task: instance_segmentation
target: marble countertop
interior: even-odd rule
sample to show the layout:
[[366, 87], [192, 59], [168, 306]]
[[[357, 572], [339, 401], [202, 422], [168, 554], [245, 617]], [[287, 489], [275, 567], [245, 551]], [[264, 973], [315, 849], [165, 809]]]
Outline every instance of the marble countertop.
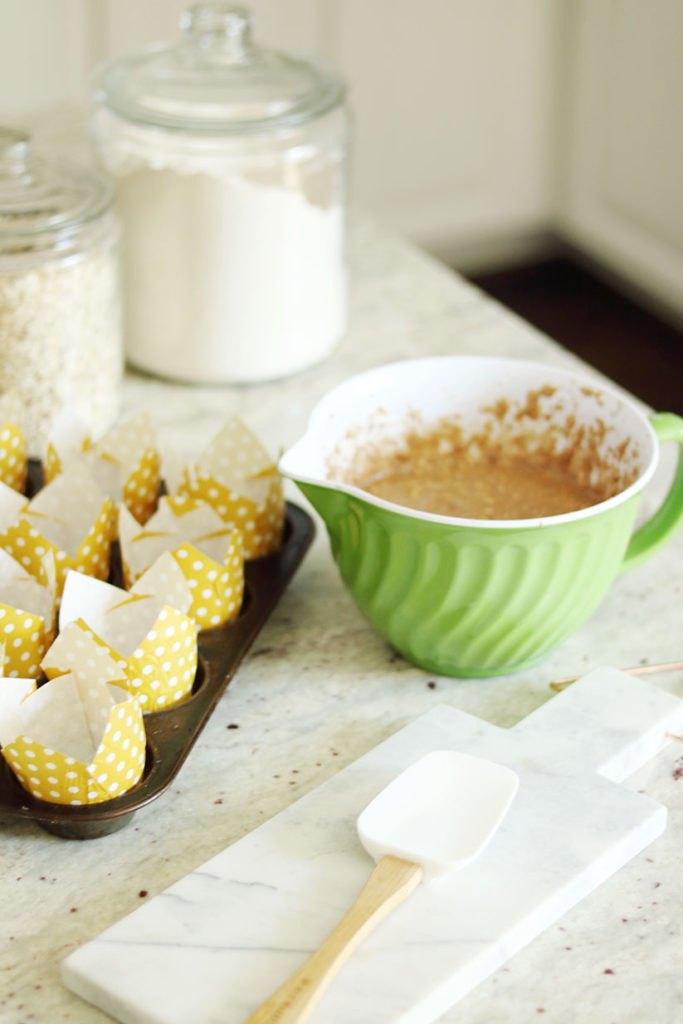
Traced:
[[[683, 574], [683, 535], [644, 565], [618, 578], [602, 605], [580, 629], [537, 666], [518, 675], [486, 680], [436, 678], [400, 660], [367, 625], [340, 582], [320, 523], [315, 542], [277, 608], [219, 704], [170, 790], [136, 815], [127, 827], [103, 839], [79, 842], [53, 838], [32, 823], [0, 816], [2, 915], [0, 950], [0, 1021], [9, 1024], [102, 1024], [111, 1018], [73, 995], [60, 981], [60, 965], [65, 956], [431, 708], [446, 703], [506, 728], [551, 698], [550, 680], [581, 674], [602, 664], [623, 667], [680, 660], [683, 650], [679, 630]], [[352, 301], [350, 330], [335, 354], [323, 365], [287, 380], [251, 387], [206, 389], [168, 384], [129, 374], [124, 387], [122, 415], [149, 410], [163, 443], [192, 453], [233, 414], [239, 414], [275, 454], [300, 436], [316, 399], [340, 380], [380, 363], [423, 355], [465, 353], [513, 356], [586, 368], [562, 348], [406, 242], [364, 222], [354, 230], [352, 244]], [[668, 828], [658, 840], [466, 997], [442, 1019], [463, 1024], [505, 1024], [538, 1020], [554, 1024], [673, 1022], [683, 1019], [683, 977], [680, 971], [683, 899], [683, 874], [678, 867], [683, 840], [683, 745], [673, 743], [627, 783], [670, 808]], [[672, 468], [670, 452], [642, 504], [643, 515], [657, 503]], [[653, 684], [683, 697], [683, 671], [652, 675]], [[287, 495], [305, 505], [292, 487]]]

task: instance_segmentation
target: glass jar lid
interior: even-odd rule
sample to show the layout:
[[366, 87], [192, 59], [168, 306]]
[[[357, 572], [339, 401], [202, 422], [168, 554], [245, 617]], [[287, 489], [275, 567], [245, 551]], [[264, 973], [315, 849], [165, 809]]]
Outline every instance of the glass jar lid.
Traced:
[[74, 248], [76, 238], [86, 225], [99, 218], [112, 202], [112, 190], [109, 184], [94, 171], [46, 161], [35, 156], [30, 135], [21, 129], [0, 126], [0, 255], [17, 255], [53, 250], [68, 250]]
[[345, 90], [342, 82], [311, 64], [255, 45], [252, 40], [250, 14], [246, 8], [217, 0], [196, 4], [181, 17], [182, 36], [179, 42], [151, 47], [136, 55], [106, 65], [96, 79], [96, 99], [124, 118], [137, 123], [174, 130], [216, 134], [257, 132], [302, 123], [325, 113], [342, 103]]

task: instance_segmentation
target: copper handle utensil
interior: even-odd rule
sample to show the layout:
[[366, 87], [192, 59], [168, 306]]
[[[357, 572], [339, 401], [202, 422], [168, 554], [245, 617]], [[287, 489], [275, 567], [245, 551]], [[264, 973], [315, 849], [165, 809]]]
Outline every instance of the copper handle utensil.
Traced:
[[453, 750], [433, 750], [395, 777], [362, 812], [356, 824], [360, 841], [377, 864], [352, 908], [318, 949], [244, 1024], [304, 1024], [342, 965], [374, 927], [422, 882], [466, 866], [478, 856], [500, 825], [518, 788], [518, 777], [509, 767]]

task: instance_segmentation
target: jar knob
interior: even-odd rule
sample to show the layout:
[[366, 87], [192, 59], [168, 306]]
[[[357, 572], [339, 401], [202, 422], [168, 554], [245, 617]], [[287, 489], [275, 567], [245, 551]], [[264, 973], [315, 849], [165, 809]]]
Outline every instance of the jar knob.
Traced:
[[187, 41], [195, 48], [214, 59], [229, 62], [238, 62], [246, 60], [251, 50], [251, 15], [247, 8], [227, 2], [205, 2], [196, 4], [184, 13], [180, 23]]
[[31, 139], [28, 133], [20, 129], [0, 126], [0, 173], [4, 175], [19, 175], [25, 172], [31, 151]]

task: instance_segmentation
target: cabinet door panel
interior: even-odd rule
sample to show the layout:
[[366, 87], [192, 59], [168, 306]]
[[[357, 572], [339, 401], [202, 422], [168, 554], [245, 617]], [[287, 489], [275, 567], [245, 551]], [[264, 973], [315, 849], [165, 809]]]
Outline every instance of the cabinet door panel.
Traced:
[[512, 230], [525, 231], [548, 223], [550, 212], [555, 83], [555, 51], [558, 3], [541, 0], [423, 0], [418, 5], [412, 0], [346, 0], [339, 4], [339, 59], [350, 83], [356, 118], [355, 189], [357, 201], [426, 244]]
[[88, 7], [92, 0], [16, 0], [0, 0], [0, 119], [17, 123], [48, 108], [81, 103], [86, 89], [91, 65], [93, 44], [91, 20]]
[[683, 66], [681, 44], [683, 37], [683, 4], [678, 0], [651, 0], [647, 5], [635, 0], [579, 0], [573, 10], [574, 44], [572, 48], [564, 164], [566, 168], [559, 215], [563, 231], [578, 245], [675, 313], [683, 316], [683, 124], [680, 108], [683, 97]]

